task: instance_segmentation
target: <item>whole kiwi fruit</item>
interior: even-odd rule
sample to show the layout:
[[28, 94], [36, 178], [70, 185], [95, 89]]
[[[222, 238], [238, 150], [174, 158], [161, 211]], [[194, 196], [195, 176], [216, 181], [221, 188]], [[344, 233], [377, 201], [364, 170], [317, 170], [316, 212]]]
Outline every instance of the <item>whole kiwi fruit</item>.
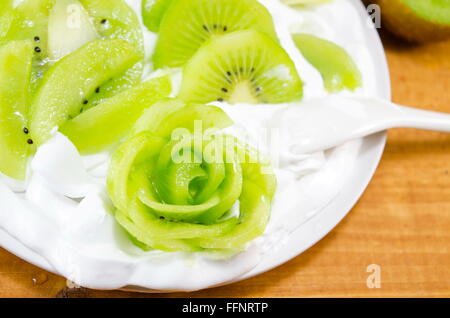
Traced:
[[394, 34], [411, 42], [422, 42], [442, 40], [450, 37], [450, 0], [365, 0], [365, 5], [376, 4], [380, 6], [382, 15], [382, 26], [386, 27]]

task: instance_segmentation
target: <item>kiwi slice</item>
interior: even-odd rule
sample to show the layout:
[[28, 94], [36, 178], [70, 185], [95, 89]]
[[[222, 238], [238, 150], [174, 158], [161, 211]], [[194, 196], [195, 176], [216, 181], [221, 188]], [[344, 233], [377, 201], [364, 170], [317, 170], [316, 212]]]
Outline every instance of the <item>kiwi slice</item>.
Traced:
[[32, 52], [32, 44], [27, 41], [11, 41], [0, 48], [0, 155], [0, 172], [12, 178], [21, 180], [25, 179], [27, 159], [32, 145], [32, 139], [30, 139], [26, 125], [27, 110], [28, 88], [31, 74]]
[[151, 106], [156, 102], [161, 99], [168, 96], [171, 92], [171, 83], [168, 76], [149, 80], [137, 86], [122, 92], [95, 107], [88, 110], [71, 120], [65, 123], [60, 130], [64, 134], [68, 136], [82, 154], [87, 154], [99, 152], [119, 141], [132, 127], [137, 119], [141, 116], [145, 109]]
[[256, 30], [266, 34], [274, 39], [277, 38], [272, 18], [267, 9], [256, 0], [175, 0], [167, 10], [162, 19], [159, 31], [159, 37], [154, 53], [153, 60], [155, 68], [159, 68], [167, 66], [172, 67], [176, 67], [184, 65], [206, 41], [217, 36], [236, 31], [250, 29]]
[[39, 89], [34, 97], [31, 109], [31, 119], [30, 130], [38, 146], [46, 141], [51, 135], [51, 131], [56, 127], [63, 125], [67, 120], [79, 115], [83, 108], [88, 102], [87, 98], [96, 92], [100, 86], [111, 78], [127, 69], [136, 63], [140, 57], [136, 52], [133, 46], [124, 40], [118, 39], [102, 40], [100, 39], [89, 43], [58, 61], [46, 73]]
[[362, 85], [362, 76], [357, 66], [350, 55], [341, 47], [334, 43], [308, 34], [294, 34], [293, 37], [294, 42], [304, 56], [321, 74], [324, 81], [324, 85], [327, 91], [332, 92], [342, 91], [343, 89], [354, 90]]
[[74, 51], [90, 41], [96, 40], [99, 36], [91, 20], [90, 16], [78, 0], [58, 0], [52, 7], [50, 11], [48, 23], [48, 44], [49, 58], [54, 61], [58, 60]]
[[89, 99], [88, 108], [96, 105], [115, 95], [119, 92], [132, 87], [140, 83], [142, 78], [144, 53], [144, 46], [142, 30], [138, 17], [132, 8], [123, 0], [79, 0], [94, 21], [94, 24], [101, 38], [106, 39], [122, 39], [134, 46], [136, 52], [140, 57], [136, 64], [122, 73], [117, 75], [100, 87], [100, 91]]
[[441, 40], [450, 37], [450, 0], [366, 0], [365, 3], [373, 3], [377, 4], [381, 7], [381, 11], [383, 15], [383, 22], [388, 29], [393, 33], [411, 42], [424, 42], [436, 40]]
[[[203, 134], [209, 127], [224, 128], [231, 126], [233, 122], [224, 111], [217, 107], [198, 104], [187, 104], [182, 101], [168, 99], [155, 104], [146, 111], [127, 138], [118, 148], [112, 158], [107, 181], [108, 193], [116, 209], [114, 216], [119, 224], [135, 239], [131, 240], [140, 247], [158, 249], [166, 251], [184, 251], [219, 250], [232, 254], [263, 233], [269, 219], [271, 202], [277, 186], [277, 181], [268, 164], [260, 162], [257, 151], [238, 141], [232, 136], [223, 135], [212, 138]], [[181, 149], [194, 156], [184, 162], [174, 161], [174, 154], [179, 154]], [[239, 201], [239, 216], [230, 216], [228, 211]], [[183, 129], [183, 140], [171, 138], [176, 129]], [[200, 120], [204, 125], [198, 134], [195, 122]], [[229, 215], [224, 221], [223, 215]]]
[[226, 101], [230, 103], [281, 103], [300, 99], [302, 95], [302, 82], [290, 57], [274, 40], [265, 34], [254, 30], [245, 30], [232, 33], [216, 38], [198, 50], [185, 67], [179, 97], [186, 101], [207, 103], [214, 101]]
[[[14, 19], [5, 38], [7, 40], [29, 40], [34, 42], [34, 51], [32, 85], [33, 93], [37, 88], [45, 72], [55, 59], [63, 57], [64, 53], [69, 53], [89, 41], [99, 37], [103, 39], [119, 38], [130, 42], [143, 60], [144, 54], [143, 37], [138, 18], [133, 10], [122, 0], [24, 0], [14, 10]], [[100, 93], [94, 96], [89, 105], [96, 105], [101, 101], [110, 97], [119, 91], [135, 85], [140, 82], [143, 66], [141, 60], [134, 66], [120, 74], [103, 85]], [[82, 23], [81, 28], [68, 33], [65, 19], [70, 22], [75, 19], [79, 19]]]
[[43, 74], [48, 67], [49, 63], [48, 52], [48, 18], [52, 5], [53, 7], [54, 0], [25, 0], [18, 5], [14, 10], [14, 19], [8, 32], [5, 38], [7, 40], [23, 40], [32, 41], [34, 45], [34, 52], [32, 73], [31, 82], [31, 90], [35, 91]]
[[13, 13], [12, 0], [4, 0], [0, 5], [0, 45], [4, 38], [7, 34], [12, 24], [14, 17]]
[[142, 15], [144, 24], [150, 31], [154, 32], [158, 32], [162, 20], [167, 10], [174, 0], [142, 0]]

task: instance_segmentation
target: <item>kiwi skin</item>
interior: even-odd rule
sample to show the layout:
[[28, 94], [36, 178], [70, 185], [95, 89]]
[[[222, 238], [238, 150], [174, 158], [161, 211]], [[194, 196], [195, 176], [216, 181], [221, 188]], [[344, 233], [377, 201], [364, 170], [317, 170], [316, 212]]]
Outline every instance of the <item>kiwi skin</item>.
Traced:
[[408, 6], [401, 0], [365, 0], [365, 5], [376, 4], [380, 6], [383, 18], [382, 23], [394, 34], [410, 42], [414, 42], [418, 43], [443, 40], [450, 37], [450, 25], [442, 24], [424, 19], [418, 15]]

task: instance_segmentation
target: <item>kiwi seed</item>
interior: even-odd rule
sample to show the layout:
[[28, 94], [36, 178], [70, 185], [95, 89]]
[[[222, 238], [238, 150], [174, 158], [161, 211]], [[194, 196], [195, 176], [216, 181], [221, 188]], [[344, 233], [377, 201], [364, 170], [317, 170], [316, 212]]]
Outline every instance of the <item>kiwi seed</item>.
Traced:
[[106, 19], [102, 19], [101, 22], [101, 24], [105, 24], [109, 21]]
[[26, 134], [30, 133], [29, 132], [28, 128], [24, 127], [23, 130], [24, 133]]
[[41, 52], [41, 48], [40, 47], [36, 47], [34, 48], [35, 52], [40, 53]]
[[40, 37], [39, 36], [35, 36], [34, 39], [35, 42], [40, 42]]
[[88, 100], [84, 100], [83, 103], [84, 105], [88, 104]]
[[27, 143], [31, 145], [32, 143], [33, 145], [33, 140], [32, 139], [28, 139], [27, 142]]
[[97, 93], [101, 92], [100, 91], [100, 87], [97, 87], [95, 91]]

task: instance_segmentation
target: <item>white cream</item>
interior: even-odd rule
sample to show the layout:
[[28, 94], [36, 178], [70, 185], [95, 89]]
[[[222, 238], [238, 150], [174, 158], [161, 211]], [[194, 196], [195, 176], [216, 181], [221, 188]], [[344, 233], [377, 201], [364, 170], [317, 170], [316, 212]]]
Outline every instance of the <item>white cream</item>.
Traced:
[[[110, 213], [112, 208], [105, 190], [105, 181], [110, 155], [105, 153], [87, 157], [81, 157], [69, 140], [58, 132], [51, 140], [40, 148], [31, 163], [30, 179], [28, 184], [16, 184], [5, 178], [0, 178], [0, 229], [19, 241], [29, 249], [43, 257], [50, 265], [52, 270], [83, 286], [94, 288], [109, 289], [136, 286], [160, 290], [197, 290], [237, 279], [254, 268], [261, 260], [287, 241], [289, 234], [327, 205], [342, 189], [342, 183], [358, 154], [360, 141], [352, 142], [325, 153], [297, 156], [291, 153], [286, 143], [279, 142], [274, 160], [279, 186], [274, 201], [271, 221], [265, 234], [250, 244], [246, 251], [226, 260], [215, 259], [213, 255], [180, 253], [144, 252], [132, 245], [126, 235], [116, 224]], [[361, 19], [354, 5], [346, 0], [340, 0], [312, 9], [298, 11], [288, 7], [275, 0], [260, 0], [272, 12], [281, 43], [292, 58], [305, 84], [305, 100], [326, 95], [320, 75], [301, 55], [292, 42], [290, 31], [309, 32], [332, 40], [346, 48], [354, 58], [362, 72], [365, 85], [356, 94], [370, 96], [376, 93], [373, 59], [368, 51], [362, 29], [366, 22]], [[274, 118], [284, 105], [227, 105], [223, 103], [215, 103], [229, 114], [236, 124], [225, 131], [261, 146], [260, 132], [271, 128], [275, 135], [280, 125]], [[148, 60], [156, 38], [153, 33], [144, 30]], [[127, 0], [139, 12], [140, 0]], [[262, 143], [262, 149], [270, 152], [270, 145]], [[25, 195], [13, 192], [26, 189]], [[151, 76], [149, 66], [146, 77]]]

